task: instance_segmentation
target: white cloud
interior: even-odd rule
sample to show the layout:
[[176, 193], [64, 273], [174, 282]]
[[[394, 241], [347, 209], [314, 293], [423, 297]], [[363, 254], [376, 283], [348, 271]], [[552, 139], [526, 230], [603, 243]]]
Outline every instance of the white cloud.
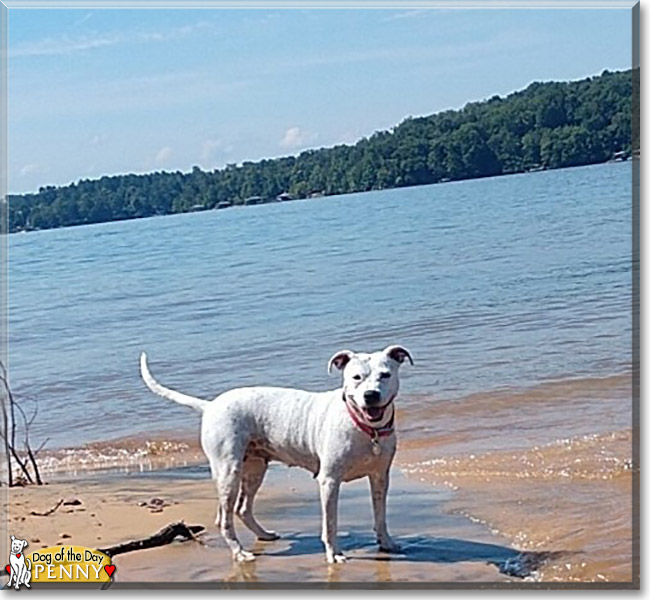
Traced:
[[316, 133], [303, 130], [296, 126], [292, 126], [286, 130], [282, 138], [279, 143], [281, 147], [289, 149], [295, 149], [304, 147], [315, 142], [319, 135]]
[[336, 141], [336, 144], [353, 144], [360, 140], [364, 136], [358, 128], [354, 130], [348, 130], [343, 132]]
[[41, 166], [35, 163], [25, 164], [20, 170], [19, 173], [21, 177], [33, 174], [42, 172]]
[[154, 107], [158, 109], [220, 98], [232, 97], [251, 86], [251, 82], [246, 80], [232, 80], [220, 81], [207, 71], [192, 71], [168, 72], [143, 76], [98, 80], [91, 78], [81, 81], [71, 79], [60, 81], [53, 81], [51, 86], [35, 87], [30, 83], [16, 83], [13, 87], [14, 97], [20, 98], [20, 102], [14, 102], [13, 116], [19, 118], [43, 118], [46, 114], [52, 119], [68, 115], [112, 113], [144, 108], [148, 110]]
[[50, 37], [19, 44], [10, 49], [9, 54], [11, 58], [21, 58], [46, 56], [69, 55], [89, 50], [123, 44], [159, 42], [183, 38], [201, 30], [213, 30], [213, 25], [207, 22], [202, 21], [193, 25], [189, 25], [156, 31], [133, 30], [129, 31], [117, 31], [101, 33], [94, 32], [90, 34], [71, 36], [67, 34], [57, 37]]
[[155, 157], [155, 163], [158, 165], [163, 165], [169, 162], [173, 154], [172, 147], [166, 146], [161, 148], [158, 152]]
[[78, 27], [82, 25], [92, 18], [94, 13], [90, 12], [88, 13], [87, 13], [82, 17], [73, 24]]
[[10, 50], [10, 57], [15, 58], [19, 58], [45, 56], [68, 55], [83, 51], [114, 45], [119, 42], [122, 36], [119, 34], [103, 34], [105, 35], [71, 37], [67, 35], [56, 38], [46, 38], [16, 46], [14, 49]]
[[109, 138], [110, 137], [106, 134], [96, 134], [89, 140], [89, 144], [92, 146], [99, 146], [104, 144]]
[[223, 146], [221, 140], [216, 139], [206, 139], [202, 144], [200, 157], [202, 161], [209, 162], [214, 158], [215, 152]]
[[218, 139], [212, 138], [204, 140], [201, 144], [201, 149], [199, 157], [201, 166], [206, 169], [214, 168], [227, 162], [234, 149], [233, 145]]
[[[433, 9], [410, 9], [404, 11], [389, 14], [389, 16], [383, 20], [388, 21], [406, 19], [415, 18], [423, 16], [428, 13], [431, 14]], [[443, 12], [448, 12], [437, 8], [436, 14], [439, 15]]]

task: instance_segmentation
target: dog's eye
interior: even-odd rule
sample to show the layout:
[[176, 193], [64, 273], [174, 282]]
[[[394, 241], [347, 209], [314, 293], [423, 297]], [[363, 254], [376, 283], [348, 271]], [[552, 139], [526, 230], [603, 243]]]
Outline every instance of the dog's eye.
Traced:
[[392, 375], [388, 372], [383, 372], [380, 374], [380, 378], [383, 379], [389, 379], [391, 376]]
[[357, 374], [358, 375], [354, 375], [353, 378], [354, 380], [359, 381], [362, 379], [361, 375]]

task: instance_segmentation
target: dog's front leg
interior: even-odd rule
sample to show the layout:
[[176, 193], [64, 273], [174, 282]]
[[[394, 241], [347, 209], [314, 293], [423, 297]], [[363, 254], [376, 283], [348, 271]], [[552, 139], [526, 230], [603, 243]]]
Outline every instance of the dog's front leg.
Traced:
[[401, 548], [392, 539], [387, 530], [386, 517], [386, 508], [387, 494], [389, 482], [389, 476], [388, 471], [369, 475], [375, 523], [375, 529], [379, 546], [381, 551], [392, 553], [399, 552]]
[[17, 591], [18, 590], [21, 583], [22, 583], [23, 573], [24, 568], [23, 565], [22, 565], [17, 568], [16, 579], [15, 577], [14, 587]]
[[321, 539], [325, 546], [327, 562], [331, 564], [344, 562], [348, 559], [338, 550], [337, 531], [337, 523], [338, 501], [340, 485], [340, 479], [329, 475], [321, 474], [318, 478], [320, 488], [323, 524]]
[[18, 584], [24, 584], [25, 577], [26, 571], [26, 567], [24, 564], [20, 571], [18, 582]]

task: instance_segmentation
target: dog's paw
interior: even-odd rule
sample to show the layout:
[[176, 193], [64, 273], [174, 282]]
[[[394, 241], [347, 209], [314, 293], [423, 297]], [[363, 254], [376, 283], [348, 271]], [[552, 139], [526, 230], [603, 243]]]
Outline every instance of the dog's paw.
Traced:
[[330, 564], [340, 564], [344, 563], [348, 560], [346, 556], [340, 553], [337, 554], [327, 555], [327, 562]]
[[239, 550], [233, 554], [233, 558], [238, 562], [250, 562], [255, 560], [254, 554], [248, 551], [243, 550]]
[[281, 536], [274, 531], [266, 531], [259, 535], [258, 534], [258, 539], [261, 541], [274, 541], [279, 540]]
[[386, 553], [397, 554], [401, 552], [402, 550], [400, 545], [396, 543], [391, 540], [387, 541], [382, 542], [384, 543], [379, 542], [379, 550]]

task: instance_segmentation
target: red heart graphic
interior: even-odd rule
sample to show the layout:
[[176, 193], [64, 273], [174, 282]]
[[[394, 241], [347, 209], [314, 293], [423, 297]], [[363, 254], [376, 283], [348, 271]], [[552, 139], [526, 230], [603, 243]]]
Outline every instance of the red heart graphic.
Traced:
[[21, 557], [21, 553], [17, 553], [16, 555], [18, 559], [19, 558]]
[[10, 575], [11, 569], [10, 565], [6, 565], [5, 570], [6, 568], [7, 573], [9, 573]]
[[112, 576], [114, 572], [116, 567], [113, 565], [105, 565], [104, 568], [106, 572], [107, 572], [109, 576]]

